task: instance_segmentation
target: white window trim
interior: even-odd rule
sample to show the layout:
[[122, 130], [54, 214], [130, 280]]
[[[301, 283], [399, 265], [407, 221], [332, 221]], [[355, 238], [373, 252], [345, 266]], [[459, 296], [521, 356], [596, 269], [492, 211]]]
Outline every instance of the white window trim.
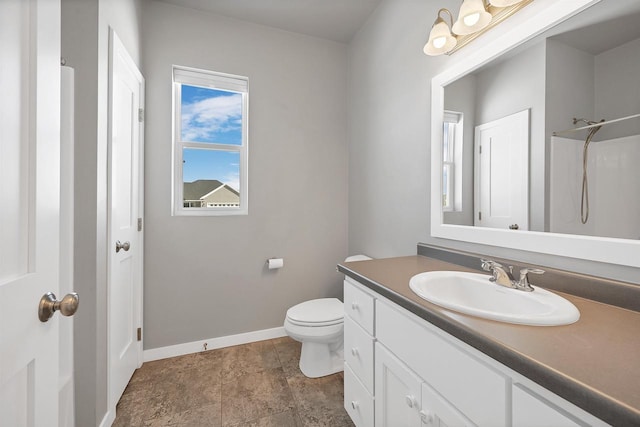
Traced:
[[[172, 96], [173, 114], [172, 131], [173, 135], [172, 202], [172, 216], [213, 216], [248, 215], [248, 95], [249, 89], [248, 78], [234, 75], [174, 65], [172, 72], [173, 98]], [[192, 142], [181, 141], [181, 84], [233, 91], [242, 94], [242, 144], [238, 145]], [[185, 148], [238, 152], [240, 156], [240, 174], [239, 179], [240, 207], [218, 207], [184, 208], [183, 201], [184, 184], [183, 179], [183, 152]]]
[[443, 172], [445, 165], [449, 165], [449, 195], [450, 205], [442, 207], [443, 212], [454, 212], [462, 210], [462, 163], [464, 122], [463, 113], [449, 111], [444, 111], [444, 123], [455, 123], [453, 146], [453, 158], [448, 162], [443, 162]]

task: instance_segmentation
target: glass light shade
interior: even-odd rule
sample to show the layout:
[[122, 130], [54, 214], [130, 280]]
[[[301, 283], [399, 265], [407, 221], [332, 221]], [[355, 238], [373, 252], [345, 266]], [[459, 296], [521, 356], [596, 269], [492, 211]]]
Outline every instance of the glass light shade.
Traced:
[[452, 35], [448, 25], [443, 19], [439, 17], [434, 24], [431, 30], [428, 41], [423, 50], [425, 54], [432, 56], [440, 55], [448, 52], [456, 46], [457, 42], [456, 38]]
[[492, 18], [491, 14], [486, 11], [483, 0], [464, 0], [459, 12], [457, 21], [453, 25], [452, 29], [455, 34], [462, 35], [472, 34], [486, 27], [490, 22]]
[[473, 13], [468, 15], [463, 18], [463, 21], [466, 26], [472, 26], [476, 24], [479, 21], [480, 17], [480, 13]]
[[499, 8], [511, 6], [515, 4], [519, 3], [523, 0], [490, 0], [491, 5]]

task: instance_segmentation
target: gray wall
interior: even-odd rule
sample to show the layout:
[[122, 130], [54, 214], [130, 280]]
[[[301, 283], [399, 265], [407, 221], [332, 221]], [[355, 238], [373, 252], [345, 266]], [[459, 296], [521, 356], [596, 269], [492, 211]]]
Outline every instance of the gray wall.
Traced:
[[439, 7], [456, 8], [456, 2], [451, 1], [440, 4], [413, 0], [383, 0], [364, 26], [350, 44], [349, 59], [349, 249], [351, 253], [364, 253], [377, 258], [412, 254], [416, 254], [416, 243], [429, 239], [429, 184], [430, 80], [450, 58], [446, 57], [427, 57], [422, 52], [432, 22]]
[[[264, 27], [154, 1], [145, 3], [143, 18], [144, 31], [142, 56], [146, 79], [145, 168], [145, 233], [144, 348], [148, 349], [282, 326], [286, 311], [292, 305], [312, 298], [341, 296], [342, 278], [334, 268], [347, 254], [347, 49], [345, 45]], [[171, 217], [171, 152], [172, 148], [171, 111], [171, 64], [247, 76], [249, 80], [249, 215], [220, 217]], [[284, 257], [284, 268], [272, 271], [265, 269], [265, 260], [271, 257]]]
[[107, 141], [108, 51], [109, 27], [114, 28], [134, 60], [139, 64], [140, 41], [141, 7], [139, 0], [62, 0], [62, 55], [75, 70], [75, 185], [74, 274], [75, 290], [79, 293], [82, 303], [74, 319], [75, 399], [76, 421], [77, 426], [99, 425], [107, 412], [107, 324], [106, 299], [107, 258], [106, 254], [107, 238]]
[[[638, 76], [640, 76], [640, 38], [599, 54], [595, 58], [595, 94], [596, 104], [594, 120], [619, 118], [640, 113], [640, 84], [638, 84]], [[640, 133], [640, 119], [633, 119], [619, 123], [614, 126], [606, 126], [597, 133], [597, 140], [606, 140]]]
[[[565, 130], [573, 127], [572, 121], [573, 117], [583, 117], [591, 120], [595, 119], [594, 114], [595, 99], [594, 94], [595, 83], [594, 62], [594, 56], [590, 54], [555, 40], [550, 39], [546, 41], [546, 132], [547, 141], [551, 136], [553, 131]], [[577, 133], [577, 138], [583, 135]], [[562, 136], [573, 137], [569, 134]]]
[[[75, 289], [82, 298], [82, 307], [74, 317], [75, 415], [77, 425], [96, 425], [100, 414], [106, 412], [106, 401], [103, 395], [98, 399], [98, 383], [106, 384], [106, 368], [98, 373], [97, 362], [98, 352], [106, 352], [106, 334], [97, 328], [98, 317], [97, 302], [99, 274], [96, 260], [98, 251], [96, 226], [98, 210], [107, 206], [97, 207], [95, 194], [98, 187], [96, 174], [97, 142], [97, 87], [96, 83], [98, 62], [97, 39], [98, 1], [63, 0], [61, 4], [62, 20], [62, 56], [67, 59], [67, 64], [75, 69], [75, 94], [81, 93], [86, 96], [75, 98], [75, 180], [74, 275]], [[103, 273], [106, 279], [106, 264]]]
[[[349, 200], [349, 248], [351, 252], [364, 252], [375, 257], [402, 256], [416, 253], [416, 242], [422, 242], [499, 257], [631, 281], [638, 283], [638, 269], [476, 244], [433, 238], [429, 235], [430, 214], [428, 201], [430, 192], [430, 80], [448, 64], [462, 60], [473, 50], [473, 43], [450, 57], [427, 57], [421, 52], [438, 7], [458, 8], [458, 2], [444, 1], [438, 4], [413, 0], [384, 0], [350, 45], [349, 56], [350, 121]], [[492, 35], [487, 33], [484, 43], [491, 41]], [[388, 194], [396, 194], [390, 200]], [[518, 14], [527, 14], [525, 9]]]

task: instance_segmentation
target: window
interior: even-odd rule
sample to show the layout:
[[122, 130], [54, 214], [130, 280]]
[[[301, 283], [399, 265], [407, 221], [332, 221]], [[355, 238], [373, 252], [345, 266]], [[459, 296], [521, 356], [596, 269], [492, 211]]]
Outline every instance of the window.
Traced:
[[463, 138], [463, 114], [449, 111], [445, 111], [444, 116], [442, 150], [443, 155], [442, 186], [442, 207], [443, 211], [460, 211], [462, 200], [462, 183], [461, 174], [462, 170], [461, 165]]
[[173, 71], [173, 104], [174, 108], [173, 123], [173, 161], [173, 215], [240, 215], [248, 213], [247, 151], [248, 109], [248, 79], [244, 77], [174, 66]]

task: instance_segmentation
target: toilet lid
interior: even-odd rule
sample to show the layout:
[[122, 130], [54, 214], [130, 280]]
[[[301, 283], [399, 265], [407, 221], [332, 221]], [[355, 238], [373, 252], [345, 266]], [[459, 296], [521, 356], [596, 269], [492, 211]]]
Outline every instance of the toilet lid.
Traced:
[[343, 303], [338, 298], [323, 298], [303, 302], [288, 309], [287, 313], [287, 317], [293, 324], [307, 324], [313, 326], [321, 326], [335, 324], [343, 321], [344, 313]]

